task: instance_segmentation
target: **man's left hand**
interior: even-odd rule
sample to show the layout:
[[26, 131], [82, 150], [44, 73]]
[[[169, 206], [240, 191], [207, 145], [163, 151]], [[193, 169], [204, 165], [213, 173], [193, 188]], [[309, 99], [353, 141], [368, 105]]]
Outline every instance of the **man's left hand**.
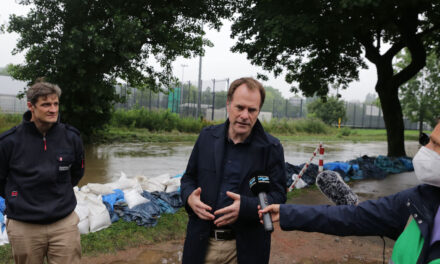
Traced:
[[233, 224], [238, 218], [240, 206], [240, 195], [232, 192], [227, 191], [226, 193], [232, 200], [233, 198], [233, 203], [229, 206], [225, 207], [214, 212], [214, 215], [222, 215], [222, 216], [215, 220], [214, 223], [217, 227]]

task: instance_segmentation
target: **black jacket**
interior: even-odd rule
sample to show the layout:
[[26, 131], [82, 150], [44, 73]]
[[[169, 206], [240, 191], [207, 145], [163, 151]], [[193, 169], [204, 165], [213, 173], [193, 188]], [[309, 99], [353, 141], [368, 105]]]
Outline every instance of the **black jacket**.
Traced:
[[[251, 191], [249, 187], [249, 181], [252, 173], [258, 171], [264, 171], [268, 173], [270, 178], [270, 189], [267, 195], [268, 203], [284, 203], [286, 199], [286, 175], [283, 148], [278, 140], [265, 132], [258, 120], [253, 129], [253, 135], [250, 144], [251, 149], [246, 159], [242, 161], [243, 171], [239, 186], [240, 202], [240, 209], [238, 219], [232, 226], [236, 233], [237, 253], [238, 263], [268, 263], [270, 252], [270, 233], [265, 232], [264, 227], [260, 224], [257, 211], [258, 199]], [[222, 176], [221, 169], [224, 153], [226, 138], [225, 124], [205, 128], [201, 132], [190, 157], [186, 171], [181, 180], [181, 195], [189, 216], [187, 231], [183, 254], [183, 263], [203, 263], [210, 233], [212, 226], [212, 221], [208, 221], [198, 218], [187, 203], [188, 196], [197, 188], [201, 186], [201, 201], [215, 209], [215, 207]]]
[[51, 127], [44, 137], [37, 129], [34, 123], [29, 121], [32, 114], [28, 111], [23, 116], [23, 122], [19, 125], [0, 135], [0, 195], [6, 199], [6, 214], [9, 218], [21, 221], [42, 224], [54, 222], [70, 214], [76, 208], [76, 200], [73, 190], [73, 186], [77, 185], [84, 173], [84, 153], [79, 131], [72, 127], [58, 122]]

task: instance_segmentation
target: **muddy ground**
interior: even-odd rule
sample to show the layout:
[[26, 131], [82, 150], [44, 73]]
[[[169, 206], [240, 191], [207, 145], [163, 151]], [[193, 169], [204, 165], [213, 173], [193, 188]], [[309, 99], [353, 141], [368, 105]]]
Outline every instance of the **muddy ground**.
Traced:
[[[387, 263], [395, 241], [385, 238], [385, 248], [384, 241], [379, 237], [344, 237], [295, 231], [281, 231], [276, 223], [272, 239], [270, 263], [275, 264], [285, 263], [324, 264], [348, 263], [358, 264]], [[110, 263], [115, 264], [149, 264], [158, 263], [163, 264], [180, 263], [183, 245], [183, 241], [171, 241], [164, 243], [144, 246], [120, 251], [115, 254], [105, 254], [94, 257], [84, 257], [81, 263], [90, 264]], [[417, 184], [414, 173], [405, 173], [389, 176], [383, 180], [369, 180], [356, 182], [351, 184], [352, 189], [357, 193], [361, 201], [381, 197], [413, 186]], [[314, 189], [306, 192], [298, 197], [291, 199], [288, 203], [305, 204], [331, 204], [318, 190]]]

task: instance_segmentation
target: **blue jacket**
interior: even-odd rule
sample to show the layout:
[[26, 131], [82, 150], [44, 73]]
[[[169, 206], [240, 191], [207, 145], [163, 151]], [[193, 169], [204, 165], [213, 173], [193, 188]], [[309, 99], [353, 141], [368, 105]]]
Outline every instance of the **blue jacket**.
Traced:
[[[258, 120], [253, 129], [253, 134], [251, 142], [251, 150], [247, 159], [242, 161], [247, 173], [243, 174], [239, 185], [240, 203], [239, 219], [232, 226], [236, 234], [238, 263], [267, 263], [270, 255], [270, 233], [266, 233], [259, 221], [257, 210], [258, 198], [253, 195], [249, 187], [250, 175], [256, 171], [266, 171], [270, 178], [270, 190], [267, 195], [269, 203], [284, 203], [286, 199], [286, 186], [285, 181], [286, 177], [283, 147], [277, 139], [264, 132]], [[188, 196], [197, 188], [201, 186], [201, 201], [213, 208], [215, 207], [221, 180], [221, 176], [226, 136], [226, 123], [220, 125], [212, 126], [203, 129], [196, 142], [189, 160], [186, 171], [181, 180], [181, 196], [189, 216], [183, 254], [183, 263], [204, 263], [205, 254], [212, 225], [212, 221], [200, 220], [187, 203]]]
[[73, 186], [77, 185], [84, 173], [84, 155], [82, 142], [78, 130], [70, 126], [60, 123], [54, 124], [47, 132], [45, 137], [38, 131], [34, 123], [30, 122], [31, 114], [29, 111], [24, 114], [22, 123], [0, 135], [0, 195], [6, 199], [6, 214], [9, 218], [21, 221], [42, 224], [54, 222], [67, 216], [75, 209], [76, 199], [73, 190]]
[[[342, 205], [338, 206], [324, 205], [309, 206], [289, 204], [280, 206], [280, 225], [283, 230], [297, 230], [311, 232], [318, 232], [341, 236], [348, 236], [352, 235], [363, 236], [370, 236], [374, 235], [385, 236], [390, 238], [396, 240], [404, 230], [411, 215], [415, 219], [425, 241], [430, 241], [430, 236], [433, 226], [434, 218], [440, 204], [440, 188], [428, 185], [420, 185], [413, 188], [402, 191], [398, 193], [375, 200], [368, 200], [363, 202], [356, 206], [352, 205]], [[425, 263], [430, 244], [425, 242], [423, 248], [417, 263]]]

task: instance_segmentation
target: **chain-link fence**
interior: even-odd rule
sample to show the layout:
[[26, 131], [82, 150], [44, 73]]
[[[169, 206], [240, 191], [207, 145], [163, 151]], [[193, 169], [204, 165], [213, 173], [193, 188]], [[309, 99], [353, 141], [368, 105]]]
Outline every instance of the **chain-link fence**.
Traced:
[[16, 96], [12, 95], [4, 94], [0, 94], [0, 111], [3, 113], [24, 113], [27, 109], [26, 99], [18, 99]]
[[[126, 86], [117, 86], [116, 91], [125, 99], [123, 103], [114, 104], [116, 109], [123, 109], [144, 108], [152, 111], [163, 109], [167, 109], [184, 117], [201, 117], [208, 120], [225, 120], [227, 116], [226, 107], [227, 88], [229, 87], [229, 79], [214, 79], [207, 81], [202, 81], [202, 91], [199, 91], [197, 87], [194, 83], [189, 81], [182, 85], [177, 85], [172, 89], [166, 89], [166, 91], [157, 93], [150, 90], [140, 90]], [[260, 120], [270, 121], [273, 118], [286, 118], [290, 119], [305, 118], [307, 115], [307, 104], [314, 100], [310, 98], [298, 98], [294, 97], [289, 99], [266, 99], [259, 116]], [[367, 104], [345, 102], [347, 120], [341, 124], [343, 126], [357, 128], [385, 128], [382, 111], [379, 106]], [[13, 95], [0, 94], [0, 110], [4, 113], [22, 113], [27, 110], [26, 99], [19, 99]], [[418, 130], [418, 123], [412, 122], [404, 118], [405, 129]], [[430, 127], [425, 125], [426, 130]]]

